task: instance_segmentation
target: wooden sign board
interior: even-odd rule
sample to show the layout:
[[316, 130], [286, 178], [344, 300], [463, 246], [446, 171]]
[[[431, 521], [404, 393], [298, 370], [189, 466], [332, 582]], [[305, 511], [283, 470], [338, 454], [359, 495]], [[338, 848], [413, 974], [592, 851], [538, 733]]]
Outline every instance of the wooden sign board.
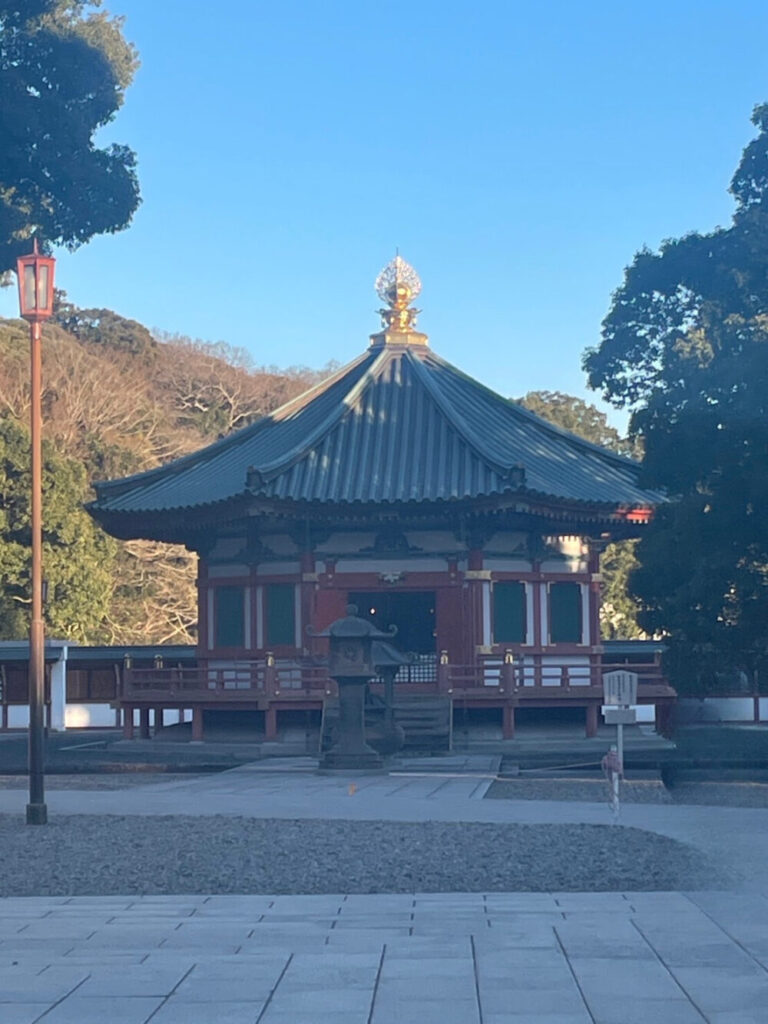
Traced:
[[630, 725], [636, 723], [636, 712], [635, 708], [625, 707], [606, 707], [603, 713], [605, 721], [607, 725]]
[[624, 670], [614, 670], [603, 675], [604, 705], [629, 706], [637, 703], [638, 674]]

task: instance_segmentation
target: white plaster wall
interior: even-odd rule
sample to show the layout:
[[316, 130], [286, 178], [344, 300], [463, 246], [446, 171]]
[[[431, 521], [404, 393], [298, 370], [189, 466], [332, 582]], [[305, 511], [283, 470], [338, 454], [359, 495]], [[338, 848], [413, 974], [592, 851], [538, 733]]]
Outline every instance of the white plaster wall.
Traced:
[[[80, 704], [67, 704], [64, 710], [64, 721], [66, 729], [91, 728], [116, 728], [116, 711], [107, 703], [93, 702]], [[24, 705], [16, 706], [11, 705], [9, 709], [8, 723], [10, 728], [27, 728], [29, 724], [28, 707]], [[166, 712], [167, 717], [170, 722], [173, 712]]]
[[274, 535], [266, 535], [262, 538], [264, 545], [276, 554], [286, 556], [295, 555], [298, 551], [298, 546], [294, 540], [286, 534], [276, 534]]
[[570, 574], [583, 573], [587, 572], [587, 560], [578, 557], [574, 558], [567, 557], [562, 559], [548, 559], [541, 562], [541, 569], [543, 573], [566, 574]]
[[225, 563], [227, 564], [209, 565], [208, 572], [209, 579], [219, 579], [231, 577], [247, 577], [250, 573], [249, 567], [242, 563]]
[[592, 642], [590, 627], [591, 623], [589, 597], [589, 589], [587, 584], [580, 584], [581, 600], [582, 624], [582, 644], [589, 646]]
[[484, 646], [490, 646], [492, 642], [491, 615], [491, 586], [490, 581], [484, 581], [481, 583], [482, 593], [482, 642]]
[[465, 551], [466, 545], [456, 538], [455, 534], [449, 531], [431, 531], [427, 532], [413, 531], [408, 531], [405, 535], [409, 545], [423, 549], [425, 553], [433, 552], [440, 553]]
[[271, 562], [260, 563], [256, 569], [256, 575], [261, 576], [287, 575], [300, 573], [300, 566], [298, 561], [275, 561]]
[[518, 551], [518, 558], [521, 553], [520, 549], [525, 550], [527, 539], [525, 533], [521, 532], [502, 532], [494, 533], [485, 546], [489, 551], [498, 552], [513, 552]]
[[360, 551], [373, 546], [377, 535], [371, 531], [361, 533], [334, 533], [324, 542], [317, 545], [315, 549], [317, 555], [327, 554], [331, 555], [356, 553]]
[[483, 568], [493, 571], [502, 572], [530, 572], [532, 567], [530, 562], [519, 558], [506, 558], [502, 556], [489, 556], [484, 558], [483, 563]]
[[51, 706], [50, 719], [52, 731], [64, 731], [66, 727], [65, 717], [66, 701], [66, 656], [51, 665], [50, 684]]
[[224, 538], [218, 538], [216, 542], [208, 556], [208, 558], [216, 560], [222, 558], [232, 558], [238, 553], [242, 551], [245, 546], [246, 542], [244, 537], [226, 537]]
[[[544, 655], [542, 659], [542, 685], [560, 686], [561, 676], [560, 668], [566, 665], [569, 669], [570, 686], [589, 685], [590, 679], [589, 659], [587, 655], [555, 656]], [[518, 668], [522, 664], [523, 671], [524, 685], [534, 685], [534, 669], [532, 657], [517, 659]]]
[[408, 573], [427, 572], [447, 572], [448, 564], [447, 559], [435, 556], [431, 558], [399, 556], [397, 558], [345, 559], [339, 560], [336, 564], [336, 574], [347, 573], [380, 573], [403, 572]]
[[68, 729], [87, 728], [105, 728], [116, 727], [117, 719], [117, 714], [114, 708], [105, 703], [88, 703], [86, 704], [69, 704], [66, 709], [65, 716], [66, 725]]

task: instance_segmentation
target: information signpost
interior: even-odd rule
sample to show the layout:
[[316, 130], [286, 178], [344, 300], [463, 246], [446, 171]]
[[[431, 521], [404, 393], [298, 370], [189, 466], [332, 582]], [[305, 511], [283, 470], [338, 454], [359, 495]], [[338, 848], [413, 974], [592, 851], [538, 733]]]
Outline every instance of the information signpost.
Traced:
[[612, 805], [614, 816], [618, 819], [620, 808], [620, 780], [623, 776], [624, 768], [624, 747], [623, 728], [625, 724], [634, 724], [636, 720], [636, 712], [633, 706], [637, 700], [638, 675], [625, 670], [615, 670], [603, 675], [604, 702], [605, 708], [604, 715], [606, 724], [615, 724], [617, 728], [617, 744], [603, 760], [603, 767], [607, 776], [610, 772], [612, 797]]

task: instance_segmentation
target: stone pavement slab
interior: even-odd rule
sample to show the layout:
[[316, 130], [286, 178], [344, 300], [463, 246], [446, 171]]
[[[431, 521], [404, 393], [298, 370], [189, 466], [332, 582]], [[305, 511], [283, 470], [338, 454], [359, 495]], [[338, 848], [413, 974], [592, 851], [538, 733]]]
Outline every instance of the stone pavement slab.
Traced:
[[[261, 910], [246, 927], [238, 902], [218, 896], [99, 899], [0, 900], [0, 921], [9, 909], [22, 930], [0, 936], [0, 1021], [5, 1024], [300, 1024], [637, 1024], [737, 1024], [768, 1020], [768, 969], [732, 932], [743, 926], [756, 947], [768, 941], [768, 921], [750, 901], [735, 902], [723, 893], [618, 894], [521, 894], [467, 894], [328, 897], [260, 896], [251, 905]], [[50, 924], [52, 938], [23, 939], [24, 921]], [[61, 942], [61, 932], [71, 920], [78, 924], [67, 944]], [[172, 944], [192, 924], [193, 941]]]

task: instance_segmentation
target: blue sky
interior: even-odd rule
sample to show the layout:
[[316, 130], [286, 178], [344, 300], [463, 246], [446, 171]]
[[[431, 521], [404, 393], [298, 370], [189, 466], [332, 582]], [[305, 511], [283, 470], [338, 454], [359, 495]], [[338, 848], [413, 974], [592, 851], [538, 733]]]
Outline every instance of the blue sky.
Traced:
[[[218, 6], [193, 0], [107, 0], [107, 8], [126, 17], [125, 33], [140, 50], [142, 67], [107, 138], [125, 142], [137, 151], [144, 201], [129, 231], [95, 240], [72, 255], [60, 253], [57, 282], [79, 306], [107, 306], [156, 328], [245, 347], [258, 364], [317, 366], [356, 357], [378, 325], [373, 280], [398, 247], [423, 277], [420, 325], [439, 354], [508, 396], [544, 387], [589, 396], [579, 363], [583, 349], [599, 340], [599, 326], [624, 267], [642, 244], [727, 222], [732, 208], [726, 185], [753, 130], [748, 118], [755, 103], [768, 99], [768, 6], [763, 2], [516, 2], [512, 0], [381, 0], [231, 0]], [[0, 313], [14, 315], [13, 294], [0, 295]]]

